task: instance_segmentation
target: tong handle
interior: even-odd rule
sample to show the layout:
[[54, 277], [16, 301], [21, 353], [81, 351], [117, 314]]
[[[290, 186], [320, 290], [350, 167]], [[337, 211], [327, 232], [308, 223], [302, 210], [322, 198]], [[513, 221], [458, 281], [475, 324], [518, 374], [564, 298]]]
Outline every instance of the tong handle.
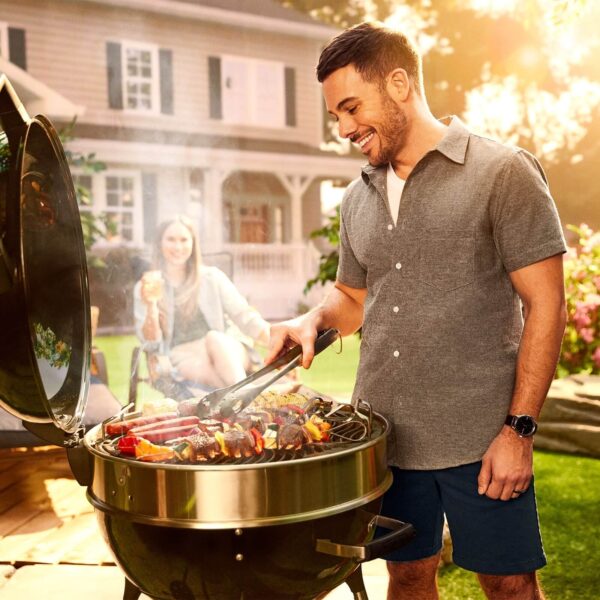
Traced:
[[[274, 371], [290, 363], [301, 355], [302, 349], [301, 345], [296, 345], [274, 361], [246, 378], [227, 388], [213, 392], [207, 396], [209, 404], [213, 409], [216, 406], [230, 394], [240, 389]], [[333, 343], [339, 335], [338, 329], [328, 329], [318, 333], [314, 346], [316, 355]], [[221, 395], [225, 392], [225, 396]]]
[[[286, 365], [291, 362], [302, 354], [302, 349], [301, 345], [296, 345], [267, 366], [263, 368], [251, 375], [243, 381], [243, 385], [250, 383], [277, 369]], [[315, 340], [314, 347], [315, 356], [325, 349], [335, 341], [339, 335], [338, 329], [329, 329], [319, 332]]]

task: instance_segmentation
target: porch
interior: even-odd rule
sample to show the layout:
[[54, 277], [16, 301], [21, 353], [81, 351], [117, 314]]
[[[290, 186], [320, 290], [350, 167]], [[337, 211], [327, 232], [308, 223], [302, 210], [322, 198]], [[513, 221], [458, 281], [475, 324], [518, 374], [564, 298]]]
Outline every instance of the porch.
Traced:
[[223, 251], [231, 257], [231, 276], [237, 287], [248, 300], [266, 319], [278, 320], [295, 316], [303, 304], [311, 306], [321, 299], [324, 290], [314, 289], [306, 296], [303, 292], [307, 280], [315, 275], [320, 255], [311, 243], [307, 242], [291, 244], [274, 243], [256, 244], [223, 244]]

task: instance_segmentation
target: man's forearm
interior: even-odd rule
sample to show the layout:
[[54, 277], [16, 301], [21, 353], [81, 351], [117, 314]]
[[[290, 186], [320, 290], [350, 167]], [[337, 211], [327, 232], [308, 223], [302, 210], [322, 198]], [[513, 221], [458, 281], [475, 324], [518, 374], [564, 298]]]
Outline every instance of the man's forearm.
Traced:
[[527, 414], [537, 418], [540, 412], [555, 372], [566, 322], [565, 308], [563, 303], [552, 305], [535, 306], [527, 310], [523, 332], [520, 344], [516, 367], [515, 386], [510, 408], [510, 414]]
[[318, 330], [331, 328], [335, 328], [339, 330], [342, 336], [347, 336], [357, 331], [361, 326], [363, 321], [364, 311], [362, 304], [337, 287], [334, 287], [323, 302], [312, 310]]

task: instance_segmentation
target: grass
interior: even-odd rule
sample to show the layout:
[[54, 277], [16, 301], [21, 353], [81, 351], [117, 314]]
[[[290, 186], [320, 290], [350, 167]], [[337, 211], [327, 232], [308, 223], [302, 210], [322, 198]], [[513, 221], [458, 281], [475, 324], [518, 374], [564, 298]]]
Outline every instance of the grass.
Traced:
[[[544, 543], [549, 565], [541, 571], [540, 577], [548, 600], [595, 600], [600, 598], [600, 565], [598, 565], [600, 541], [600, 461], [576, 456], [536, 451], [534, 457], [537, 497]], [[337, 354], [339, 347], [337, 343], [317, 357], [310, 370], [300, 372], [300, 377], [305, 384], [325, 394], [349, 398], [354, 383], [358, 361], [359, 342], [356, 337], [344, 338], [342, 355]], [[132, 336], [97, 337], [96, 344], [106, 355], [111, 389], [122, 402], [126, 404], [129, 381], [131, 351], [138, 341]], [[446, 600], [484, 600], [475, 576], [454, 566], [441, 569], [439, 582], [441, 599]], [[141, 399], [159, 397], [155, 391], [141, 383], [138, 394]]]

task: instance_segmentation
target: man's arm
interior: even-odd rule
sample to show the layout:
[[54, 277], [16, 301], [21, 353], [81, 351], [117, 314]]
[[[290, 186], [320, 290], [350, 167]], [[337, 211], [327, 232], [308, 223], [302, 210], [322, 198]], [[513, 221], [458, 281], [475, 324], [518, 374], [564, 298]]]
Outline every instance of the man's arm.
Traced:
[[[509, 414], [526, 414], [537, 418], [540, 412], [555, 371], [566, 321], [562, 256], [557, 255], [509, 273], [511, 280], [524, 305], [525, 322], [517, 359], [515, 385]], [[533, 438], [522, 438], [506, 424], [485, 453], [478, 481], [479, 493], [494, 499], [507, 500], [516, 496], [514, 490], [527, 490], [532, 474], [532, 454]]]
[[335, 328], [339, 330], [342, 336], [349, 335], [359, 329], [363, 322], [364, 304], [367, 293], [366, 289], [352, 288], [336, 281], [334, 288], [321, 304], [302, 316], [271, 326], [270, 335], [269, 352], [265, 360], [267, 364], [275, 360], [282, 350], [295, 343], [302, 345], [302, 364], [303, 368], [309, 368], [314, 357], [314, 342], [318, 331], [330, 328]]

